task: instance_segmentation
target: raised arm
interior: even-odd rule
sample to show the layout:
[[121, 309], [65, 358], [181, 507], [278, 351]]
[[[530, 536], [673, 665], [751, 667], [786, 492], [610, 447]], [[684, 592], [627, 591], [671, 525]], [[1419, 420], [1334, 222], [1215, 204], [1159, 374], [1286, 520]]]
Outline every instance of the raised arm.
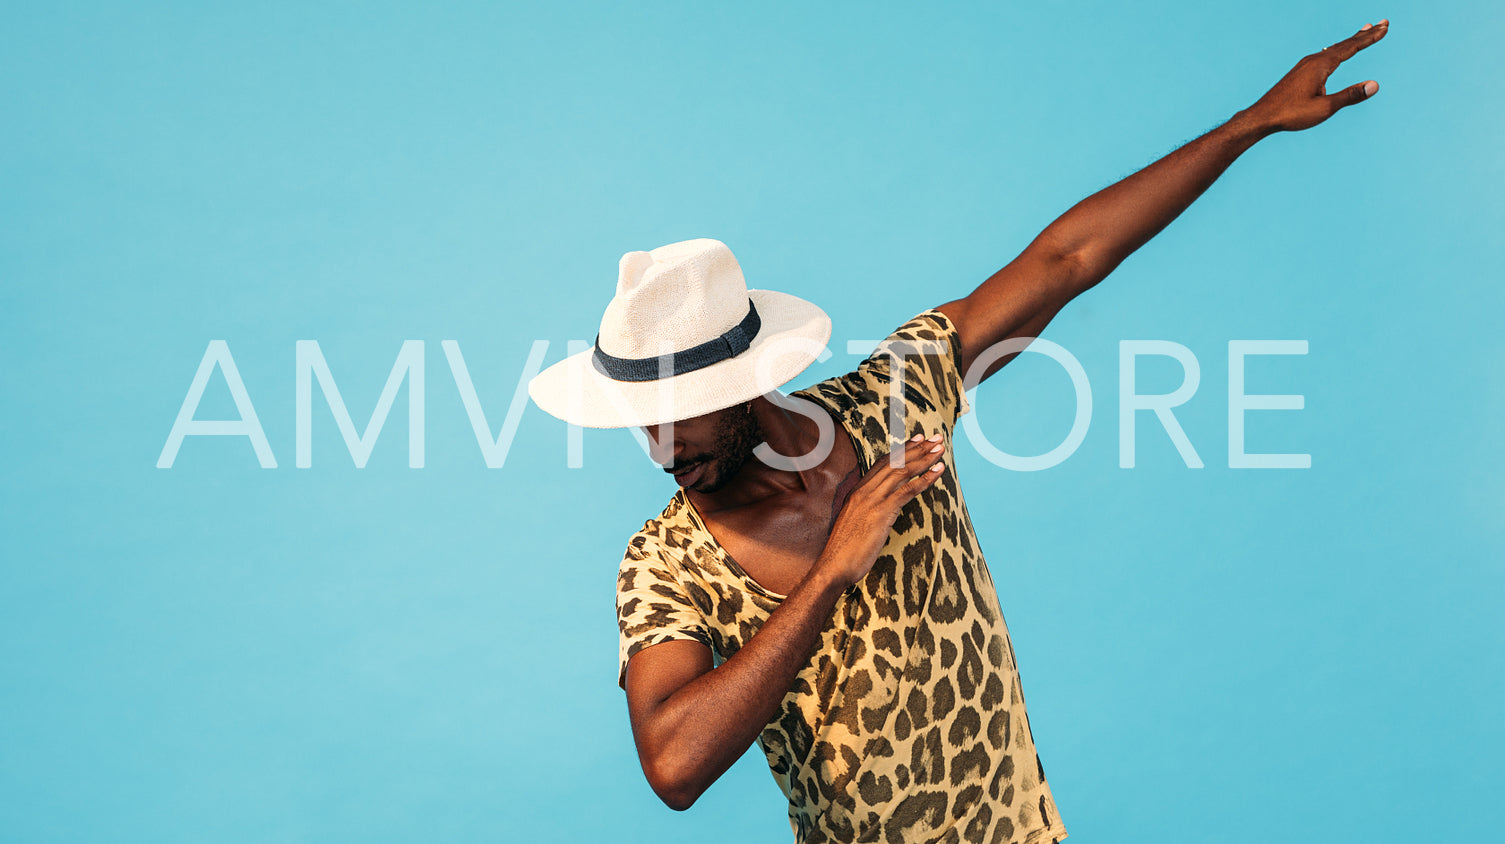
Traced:
[[[1341, 63], [1386, 35], [1389, 21], [1383, 19], [1378, 25], [1366, 25], [1350, 38], [1301, 59], [1267, 94], [1227, 122], [1124, 179], [1082, 200], [1042, 231], [1021, 254], [966, 297], [939, 307], [954, 323], [962, 341], [964, 372], [986, 348], [1012, 337], [1036, 337], [1065, 304], [1106, 277], [1123, 260], [1168, 225], [1201, 194], [1245, 151], [1262, 138], [1280, 131], [1296, 131], [1318, 125], [1340, 109], [1371, 97], [1379, 86], [1372, 79], [1326, 95], [1325, 82]], [[1001, 357], [981, 375], [988, 377], [1015, 355]]]
[[656, 794], [672, 809], [685, 810], [748, 748], [775, 715], [799, 672], [807, 663], [842, 591], [865, 576], [876, 560], [902, 507], [938, 478], [943, 445], [931, 440], [911, 440], [905, 449], [903, 465], [893, 466], [888, 459], [878, 460], [844, 503], [823, 551], [805, 577], [738, 652], [714, 670], [709, 649], [697, 642], [667, 641], [642, 649], [629, 660], [625, 686], [635, 742], [645, 775]]

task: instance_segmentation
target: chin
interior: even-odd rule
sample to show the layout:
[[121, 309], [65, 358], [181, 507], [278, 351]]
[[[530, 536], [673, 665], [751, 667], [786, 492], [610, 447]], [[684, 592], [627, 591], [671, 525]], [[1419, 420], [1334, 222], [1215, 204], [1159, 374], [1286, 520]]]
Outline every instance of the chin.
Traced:
[[723, 463], [718, 460], [711, 463], [708, 467], [704, 477], [696, 484], [691, 487], [696, 491], [702, 493], [714, 493], [725, 487], [734, 476], [736, 472], [728, 473]]
[[725, 480], [718, 475], [713, 477], [708, 475], [697, 483], [691, 486], [690, 489], [703, 494], [716, 492], [725, 486]]

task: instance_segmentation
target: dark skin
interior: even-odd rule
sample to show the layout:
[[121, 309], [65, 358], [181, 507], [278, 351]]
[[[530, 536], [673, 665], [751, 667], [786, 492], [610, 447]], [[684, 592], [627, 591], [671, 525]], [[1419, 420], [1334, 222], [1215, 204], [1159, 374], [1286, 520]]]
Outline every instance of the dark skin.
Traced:
[[[765, 397], [722, 411], [648, 430], [659, 463], [682, 472], [687, 496], [715, 538], [756, 582], [784, 598], [760, 631], [721, 666], [713, 669], [710, 650], [698, 642], [668, 641], [639, 651], [628, 664], [626, 690], [635, 741], [649, 784], [670, 808], [687, 809], [756, 739], [807, 662], [840, 594], [870, 571], [901, 507], [937, 479], [946, 444], [934, 439], [907, 442], [900, 466], [879, 459], [866, 474], [838, 424], [835, 446], [819, 465], [800, 471], [780, 470], [750, 456], [748, 441], [754, 435], [780, 455], [802, 455], [817, 447], [816, 423]], [[965, 297], [939, 306], [957, 327], [969, 386], [993, 374], [1015, 355], [1004, 355], [983, 371], [968, 372], [988, 347], [1011, 338], [1035, 338], [1068, 302], [1092, 287], [1187, 208], [1246, 150], [1268, 135], [1314, 127], [1341, 109], [1372, 96], [1378, 85], [1370, 80], [1327, 95], [1325, 82], [1341, 63], [1385, 36], [1389, 21], [1383, 21], [1300, 61], [1269, 92], [1229, 121], [1132, 175], [1079, 202], [1040, 233], [1024, 251]], [[807, 402], [811, 414], [824, 412]]]

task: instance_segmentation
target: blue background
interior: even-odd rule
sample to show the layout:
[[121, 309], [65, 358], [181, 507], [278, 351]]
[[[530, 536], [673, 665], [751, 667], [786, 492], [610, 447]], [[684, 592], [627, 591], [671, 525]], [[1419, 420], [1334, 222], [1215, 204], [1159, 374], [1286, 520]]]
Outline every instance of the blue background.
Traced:
[[[1080, 359], [1093, 384], [1093, 425], [1077, 454], [1045, 472], [1006, 472], [962, 443], [958, 466], [1017, 648], [1034, 733], [1073, 842], [1486, 840], [1498, 831], [1503, 559], [1502, 178], [1498, 3], [1167, 3], [703, 4], [6, 4], [0, 22], [0, 424], [5, 444], [0, 581], [0, 839], [22, 842], [785, 841], [784, 801], [755, 750], [683, 815], [659, 805], [639, 772], [617, 675], [613, 579], [625, 540], [673, 491], [624, 432], [586, 431], [584, 469], [566, 469], [566, 426], [530, 405], [503, 468], [486, 469], [439, 344], [458, 341], [495, 433], [536, 339], [558, 360], [567, 340], [592, 338], [623, 252], [706, 235], [730, 244], [753, 285], [815, 300], [834, 318], [833, 356], [791, 387], [848, 369], [847, 339], [877, 339], [916, 312], [969, 292], [1071, 204], [1218, 124], [1257, 98], [1301, 57], [1387, 16], [1393, 31], [1336, 73], [1332, 89], [1374, 77], [1380, 93], [1311, 131], [1263, 141], [1172, 226], [1059, 316], [1044, 334]], [[404, 339], [426, 342], [427, 465], [408, 468], [405, 386], [366, 467], [357, 469], [316, 389], [312, 468], [294, 468], [294, 342], [317, 340], [362, 431]], [[1197, 354], [1203, 384], [1177, 415], [1207, 466], [1188, 470], [1151, 414], [1139, 414], [1136, 469], [1118, 468], [1118, 342], [1171, 339]], [[1026, 353], [978, 391], [974, 410], [992, 442], [1016, 454], [1044, 453], [1063, 438], [1074, 414], [1069, 380], [1047, 357]], [[279, 464], [262, 470], [245, 437], [189, 437], [170, 470], [155, 465], [207, 343], [227, 341]], [[1310, 470], [1228, 469], [1227, 342], [1240, 339], [1307, 339], [1308, 356], [1249, 358], [1249, 392], [1305, 395], [1305, 410], [1249, 413], [1250, 451], [1311, 453]], [[1171, 392], [1181, 379], [1172, 359], [1140, 359], [1140, 392]], [[234, 418], [230, 392], [216, 372], [197, 418]]]

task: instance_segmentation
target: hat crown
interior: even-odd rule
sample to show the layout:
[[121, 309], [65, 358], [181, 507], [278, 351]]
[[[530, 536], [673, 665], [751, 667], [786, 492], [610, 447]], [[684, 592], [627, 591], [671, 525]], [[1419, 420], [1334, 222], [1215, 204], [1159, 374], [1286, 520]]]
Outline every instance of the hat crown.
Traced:
[[615, 357], [633, 359], [650, 358], [695, 347], [728, 331], [747, 315], [749, 301], [745, 280], [739, 265], [729, 248], [718, 240], [703, 238], [669, 244], [647, 252], [637, 251], [624, 254], [620, 261], [616, 294], [603, 315], [598, 342], [602, 351]]

